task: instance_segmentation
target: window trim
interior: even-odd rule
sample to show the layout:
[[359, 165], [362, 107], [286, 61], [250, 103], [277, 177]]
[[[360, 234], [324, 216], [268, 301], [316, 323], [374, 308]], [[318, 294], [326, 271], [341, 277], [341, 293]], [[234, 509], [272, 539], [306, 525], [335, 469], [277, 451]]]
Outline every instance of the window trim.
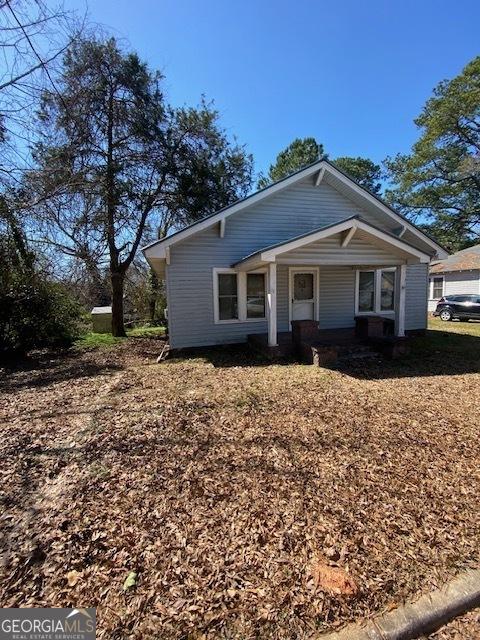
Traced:
[[215, 324], [230, 324], [239, 322], [239, 318], [227, 319], [220, 319], [219, 308], [219, 281], [218, 276], [221, 274], [235, 274], [237, 277], [237, 311], [240, 318], [240, 307], [239, 284], [239, 275], [234, 269], [228, 268], [221, 268], [213, 270], [213, 292], [214, 312]]
[[[240, 272], [232, 268], [220, 268], [214, 267], [212, 271], [213, 279], [213, 302], [214, 324], [232, 324], [245, 323], [266, 322], [267, 318], [267, 296], [268, 286], [267, 282], [268, 276], [267, 269], [258, 269], [245, 272]], [[220, 319], [219, 314], [219, 295], [218, 274], [235, 274], [237, 277], [237, 298], [238, 318], [225, 320]], [[247, 274], [255, 274], [260, 273], [265, 275], [264, 281], [265, 285], [265, 316], [257, 318], [247, 318]]]
[[[394, 293], [394, 308], [391, 310], [381, 310], [381, 277], [383, 272], [394, 272], [396, 275], [397, 267], [385, 267], [383, 268], [359, 269], [356, 270], [355, 284], [355, 315], [364, 316], [380, 315], [390, 317], [395, 315], [396, 297], [396, 293]], [[365, 272], [374, 273], [374, 311], [359, 311], [359, 293], [360, 273]], [[394, 286], [396, 289], [396, 280]]]
[[[445, 276], [443, 275], [432, 275], [430, 281], [430, 299], [433, 300], [439, 300], [443, 297], [445, 296]], [[440, 297], [436, 299], [433, 295], [434, 291], [434, 280], [436, 279], [441, 279], [442, 281], [442, 293]]]

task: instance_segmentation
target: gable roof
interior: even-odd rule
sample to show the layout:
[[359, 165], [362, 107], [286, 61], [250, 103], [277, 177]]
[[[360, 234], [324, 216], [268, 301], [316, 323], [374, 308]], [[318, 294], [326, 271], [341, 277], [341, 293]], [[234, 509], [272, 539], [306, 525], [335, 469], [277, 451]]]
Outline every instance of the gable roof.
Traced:
[[223, 221], [229, 216], [249, 207], [278, 192], [306, 178], [317, 174], [316, 185], [318, 186], [326, 175], [330, 175], [352, 192], [399, 224], [403, 228], [407, 229], [431, 248], [433, 253], [442, 258], [447, 257], [448, 253], [444, 248], [373, 193], [361, 186], [327, 159], [321, 159], [290, 175], [222, 209], [193, 223], [185, 228], [143, 247], [142, 251], [147, 259], [165, 259], [167, 254], [167, 248], [174, 244], [216, 224]]
[[438, 273], [469, 270], [476, 269], [480, 269], [480, 244], [461, 250], [451, 255], [445, 259], [434, 263], [429, 271], [433, 274]]
[[352, 229], [354, 234], [357, 230], [366, 232], [370, 236], [374, 237], [386, 244], [391, 246], [417, 259], [421, 262], [430, 262], [430, 256], [394, 234], [385, 231], [365, 220], [360, 215], [355, 215], [329, 225], [323, 226], [283, 242], [268, 246], [249, 255], [232, 265], [234, 267], [255, 265], [273, 260], [276, 256], [345, 231]]

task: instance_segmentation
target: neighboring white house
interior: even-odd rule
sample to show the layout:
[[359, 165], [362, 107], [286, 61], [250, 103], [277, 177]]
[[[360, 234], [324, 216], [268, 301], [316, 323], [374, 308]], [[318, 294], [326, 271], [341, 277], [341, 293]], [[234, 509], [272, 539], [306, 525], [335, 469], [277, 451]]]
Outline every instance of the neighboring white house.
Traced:
[[245, 342], [250, 334], [263, 334], [271, 348], [279, 344], [278, 334], [292, 331], [292, 321], [312, 320], [319, 323], [320, 329], [334, 330], [355, 327], [357, 316], [369, 316], [394, 321], [396, 336], [404, 336], [406, 332], [424, 330], [426, 326], [428, 271], [431, 261], [446, 258], [447, 252], [418, 228], [378, 198], [361, 187], [331, 163], [321, 160], [274, 184], [143, 249], [145, 257], [166, 285], [170, 342], [172, 349]]
[[428, 310], [431, 312], [435, 310], [438, 300], [443, 296], [463, 294], [480, 294], [480, 244], [457, 252], [451, 255], [447, 258], [433, 263], [430, 269], [428, 299]]

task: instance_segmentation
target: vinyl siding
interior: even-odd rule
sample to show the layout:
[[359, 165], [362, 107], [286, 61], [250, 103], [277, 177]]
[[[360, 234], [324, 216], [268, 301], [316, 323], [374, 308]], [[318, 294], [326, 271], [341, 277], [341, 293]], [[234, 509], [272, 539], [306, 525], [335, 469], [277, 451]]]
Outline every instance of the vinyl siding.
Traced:
[[[331, 224], [354, 215], [360, 215], [376, 226], [392, 232], [396, 224], [386, 216], [384, 220], [361, 209], [326, 183], [316, 188], [310, 178], [227, 219], [224, 238], [220, 238], [218, 224], [172, 246], [170, 252], [170, 264], [166, 270], [169, 311], [169, 326], [171, 346], [177, 348], [244, 342], [249, 333], [267, 333], [267, 321], [221, 324], [215, 324], [213, 302], [213, 267], [229, 267], [244, 257], [267, 246], [282, 242], [320, 227]], [[350, 266], [330, 268], [320, 266], [320, 325], [324, 328], [353, 326], [355, 272]], [[356, 260], [364, 264], [369, 260], [374, 264], [397, 264], [398, 256], [355, 238], [342, 255], [348, 264], [354, 264]], [[288, 266], [279, 264], [277, 268], [277, 325], [279, 331], [288, 331]], [[423, 298], [423, 309], [426, 301], [426, 275], [424, 281], [412, 280], [410, 287], [420, 287], [421, 291], [411, 301]], [[333, 257], [340, 252], [338, 237], [335, 248], [330, 240], [317, 249]], [[414, 311], [411, 321], [407, 319], [407, 328], [419, 322], [422, 314]]]
[[407, 267], [406, 282], [406, 289], [405, 330], [425, 329], [427, 324], [427, 297], [428, 275], [428, 264], [419, 264], [417, 265], [411, 265]]
[[303, 261], [319, 264], [331, 262], [342, 265], [390, 265], [399, 264], [403, 261], [391, 252], [373, 245], [365, 239], [355, 236], [346, 248], [341, 248], [342, 234], [336, 234], [325, 239], [311, 243], [295, 250], [284, 253], [277, 258], [277, 262], [285, 264], [296, 264]]
[[320, 313], [319, 318], [319, 325], [322, 329], [341, 328], [353, 327], [355, 323], [355, 270], [349, 267], [330, 267], [321, 269], [319, 280], [320, 283], [319, 304]]
[[[443, 275], [444, 279], [444, 295], [467, 294], [480, 294], [480, 270], [473, 270], [469, 271], [452, 272], [443, 274], [435, 274], [438, 276]], [[429, 284], [428, 297], [429, 295], [428, 308], [429, 312], [436, 310], [437, 300], [431, 298], [431, 285]], [[429, 279], [429, 282], [433, 281], [434, 275], [432, 274]]]
[[445, 295], [464, 294], [480, 294], [480, 274], [478, 270], [474, 271], [454, 272], [445, 275]]

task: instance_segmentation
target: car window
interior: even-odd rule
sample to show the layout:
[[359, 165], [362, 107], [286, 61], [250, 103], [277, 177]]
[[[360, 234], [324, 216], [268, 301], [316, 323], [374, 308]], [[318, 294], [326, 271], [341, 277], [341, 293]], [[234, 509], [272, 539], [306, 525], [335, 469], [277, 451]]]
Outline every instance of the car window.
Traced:
[[453, 296], [449, 296], [448, 299], [459, 303], [472, 302], [474, 297], [475, 296], [470, 295], [457, 295]]

